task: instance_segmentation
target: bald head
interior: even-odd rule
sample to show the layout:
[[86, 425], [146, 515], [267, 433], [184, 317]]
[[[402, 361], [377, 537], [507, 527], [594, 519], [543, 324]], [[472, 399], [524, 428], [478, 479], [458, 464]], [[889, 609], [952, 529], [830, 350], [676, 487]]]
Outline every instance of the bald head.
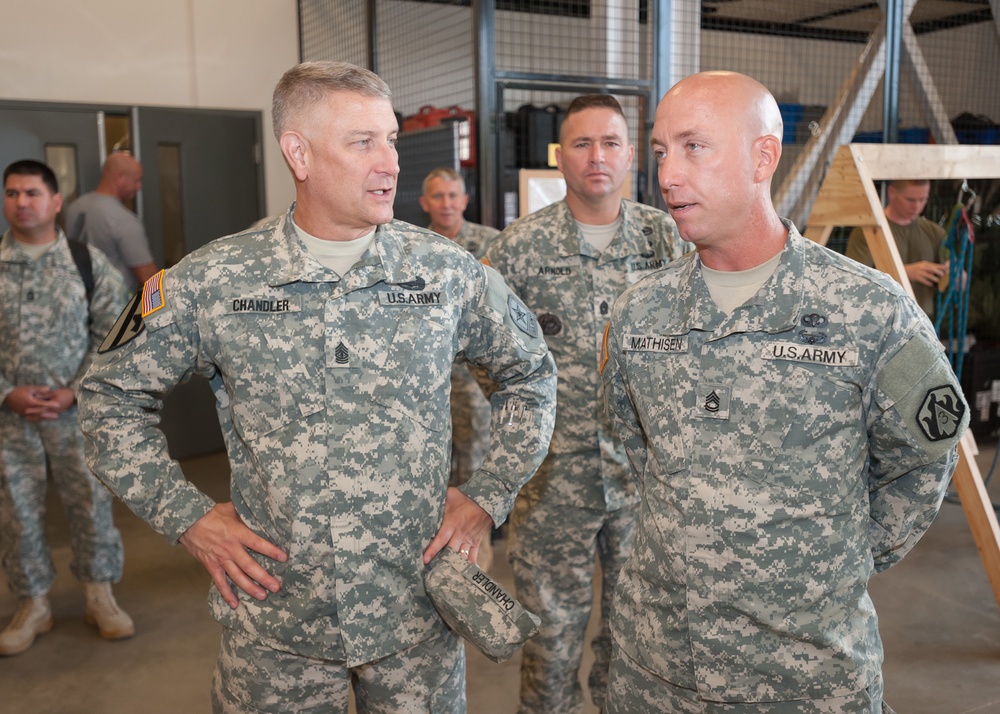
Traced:
[[683, 238], [697, 244], [706, 265], [728, 270], [745, 269], [761, 263], [779, 250], [787, 233], [771, 204], [770, 185], [781, 154], [782, 119], [774, 98], [764, 85], [745, 75], [722, 71], [698, 73], [680, 81], [669, 90], [658, 106], [651, 141], [656, 159], [661, 192]]
[[106, 159], [102, 171], [102, 176], [97, 191], [103, 193], [114, 196], [123, 202], [130, 201], [141, 187], [142, 171], [141, 165], [131, 154], [124, 152], [113, 152]]
[[678, 82], [667, 92], [661, 103], [676, 102], [693, 102], [707, 108], [717, 115], [720, 122], [745, 129], [746, 135], [751, 141], [767, 135], [773, 136], [780, 141], [783, 133], [783, 121], [776, 100], [766, 87], [751, 77], [731, 71], [710, 71], [692, 75]]

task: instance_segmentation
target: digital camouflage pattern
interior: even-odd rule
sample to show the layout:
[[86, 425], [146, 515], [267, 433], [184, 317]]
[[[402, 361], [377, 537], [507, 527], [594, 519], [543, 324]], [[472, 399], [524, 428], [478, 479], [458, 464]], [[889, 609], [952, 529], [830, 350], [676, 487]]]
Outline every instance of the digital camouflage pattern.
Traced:
[[[71, 572], [83, 582], [109, 582], [121, 579], [123, 556], [121, 538], [112, 521], [111, 494], [92, 476], [85, 463], [76, 407], [71, 407], [54, 420], [31, 423], [9, 409], [0, 407], [0, 559], [12, 592], [22, 599], [47, 594], [56, 576], [46, 540], [44, 523], [47, 463], [69, 520], [72, 553]], [[64, 234], [60, 230], [54, 247], [33, 261], [7, 230], [0, 241], [0, 405], [16, 386], [37, 385], [76, 390], [100, 343], [121, 309], [124, 295], [121, 277], [100, 251], [89, 247], [94, 275], [93, 301], [88, 305], [87, 294]]]
[[478, 259], [482, 258], [486, 248], [490, 241], [501, 233], [497, 229], [465, 220], [464, 219], [462, 225], [453, 241], [457, 244], [465, 248]]
[[539, 618], [527, 610], [497, 582], [465, 556], [449, 547], [444, 547], [428, 565], [424, 577], [425, 588], [442, 618], [451, 629], [469, 641], [484, 655], [495, 662], [503, 662], [509, 659], [524, 643], [538, 632]]
[[[451, 404], [453, 438], [450, 486], [457, 486], [465, 483], [480, 466], [485, 458], [489, 445], [490, 404], [482, 389], [466, 364], [461, 360], [453, 366]], [[453, 242], [467, 250], [477, 258], [481, 258], [486, 243], [500, 233], [496, 229], [464, 220]]]
[[564, 199], [516, 221], [486, 245], [485, 261], [496, 269], [534, 313], [559, 370], [558, 405], [555, 428], [549, 450], [549, 454], [600, 454], [600, 473], [587, 475], [562, 469], [540, 473], [528, 483], [527, 490], [554, 501], [579, 507], [614, 510], [635, 499], [635, 491], [626, 483], [627, 467], [625, 454], [604, 413], [598, 362], [603, 333], [616, 298], [629, 286], [681, 255], [684, 248], [667, 213], [623, 199], [620, 231], [602, 254], [585, 241]]
[[266, 647], [232, 630], [223, 630], [220, 653], [213, 679], [212, 696], [213, 712], [220, 714], [289, 714], [315, 714], [348, 713], [352, 691], [357, 705], [356, 711], [371, 714], [466, 714], [465, 650], [459, 638], [439, 620], [427, 639], [417, 646], [349, 670], [340, 662], [300, 656]]
[[718, 702], [702, 700], [697, 691], [670, 685], [636, 663], [619, 649], [615, 650], [610, 676], [610, 687], [617, 693], [604, 710], [605, 714], [660, 714], [665, 711], [674, 714], [896, 714], [883, 701], [883, 684], [880, 676], [866, 688], [846, 695], [820, 699], [802, 699], [780, 702]]
[[602, 566], [602, 625], [592, 644], [596, 658], [587, 679], [592, 699], [598, 707], [603, 700], [610, 657], [609, 608], [619, 569], [631, 547], [636, 519], [637, 494], [628, 477], [625, 451], [613, 433], [604, 411], [599, 365], [601, 339], [615, 300], [626, 288], [680, 255], [684, 250], [670, 217], [660, 210], [625, 200], [621, 203], [621, 224], [611, 243], [601, 253], [586, 241], [564, 199], [514, 222], [486, 246], [485, 261], [497, 269], [534, 312], [559, 369], [557, 422], [546, 461], [521, 493], [512, 516], [508, 549], [520, 602], [543, 618], [541, 633], [524, 647], [521, 675], [521, 713], [557, 714], [579, 711], [584, 702], [578, 675], [593, 600], [591, 594], [596, 550]]
[[[775, 273], [753, 298], [727, 317], [710, 298], [696, 254], [685, 257], [623, 295], [613, 314], [606, 343], [608, 360], [603, 370], [611, 416], [623, 440], [643, 495], [635, 547], [619, 578], [611, 630], [622, 651], [655, 676], [713, 701], [754, 702], [832, 698], [864, 690], [880, 676], [882, 647], [867, 584], [871, 576], [899, 561], [927, 529], [937, 512], [956, 463], [956, 445], [968, 421], [968, 409], [931, 325], [915, 303], [889, 277], [803, 239], [789, 222], [789, 238]], [[611, 687], [608, 701], [617, 707], [630, 694]]]
[[426, 230], [396, 221], [379, 227], [373, 244], [343, 278], [312, 259], [296, 236], [291, 219], [294, 203], [286, 215], [262, 227], [218, 240], [193, 253], [163, 275], [162, 290], [143, 289], [149, 309], [136, 336], [109, 342], [84, 384], [81, 417], [93, 470], [140, 516], [173, 542], [214, 504], [185, 479], [154, 422], [164, 393], [193, 373], [210, 378], [232, 469], [231, 496], [245, 524], [289, 553], [287, 563], [260, 561], [283, 585], [263, 603], [247, 597], [232, 611], [213, 589], [212, 610], [217, 620], [262, 644], [306, 656], [343, 661], [350, 667], [396, 653], [426, 638], [439, 620], [422, 584], [422, 553], [442, 522], [451, 438], [448, 402], [451, 366], [458, 353], [487, 369], [502, 389], [493, 395], [492, 444], [483, 466], [461, 489], [500, 523], [507, 515], [516, 494], [543, 457], [553, 424], [555, 369], [535, 322], [498, 276], [451, 242]]

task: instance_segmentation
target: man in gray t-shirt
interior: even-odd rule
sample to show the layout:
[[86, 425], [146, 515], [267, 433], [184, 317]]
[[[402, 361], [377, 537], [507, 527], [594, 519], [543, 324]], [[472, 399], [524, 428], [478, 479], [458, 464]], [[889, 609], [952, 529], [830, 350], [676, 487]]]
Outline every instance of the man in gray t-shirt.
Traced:
[[122, 275], [126, 285], [131, 292], [136, 292], [143, 283], [158, 270], [151, 254], [147, 236], [139, 218], [122, 204], [133, 198], [141, 187], [142, 167], [134, 157], [124, 152], [114, 152], [108, 156], [103, 167], [101, 180], [95, 191], [84, 194], [69, 207], [66, 214], [66, 232], [70, 238], [92, 245], [103, 251]]

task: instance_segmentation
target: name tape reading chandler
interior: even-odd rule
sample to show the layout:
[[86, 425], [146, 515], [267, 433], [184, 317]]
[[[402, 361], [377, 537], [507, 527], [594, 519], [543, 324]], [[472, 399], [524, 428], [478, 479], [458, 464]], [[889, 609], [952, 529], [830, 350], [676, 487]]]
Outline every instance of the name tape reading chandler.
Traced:
[[506, 661], [529, 639], [537, 633], [540, 619], [522, 606], [499, 584], [466, 557], [449, 547], [444, 547], [428, 565], [424, 574], [425, 589], [441, 617], [449, 627], [470, 642], [487, 657], [496, 662]]

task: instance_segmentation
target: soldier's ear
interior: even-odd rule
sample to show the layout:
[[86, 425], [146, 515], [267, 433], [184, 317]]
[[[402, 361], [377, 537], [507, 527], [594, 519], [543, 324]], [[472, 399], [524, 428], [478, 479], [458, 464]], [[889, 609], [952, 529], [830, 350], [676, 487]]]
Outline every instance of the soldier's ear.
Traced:
[[278, 140], [285, 161], [296, 180], [303, 181], [307, 179], [311, 162], [311, 151], [308, 139], [298, 132], [294, 131], [285, 131]]

